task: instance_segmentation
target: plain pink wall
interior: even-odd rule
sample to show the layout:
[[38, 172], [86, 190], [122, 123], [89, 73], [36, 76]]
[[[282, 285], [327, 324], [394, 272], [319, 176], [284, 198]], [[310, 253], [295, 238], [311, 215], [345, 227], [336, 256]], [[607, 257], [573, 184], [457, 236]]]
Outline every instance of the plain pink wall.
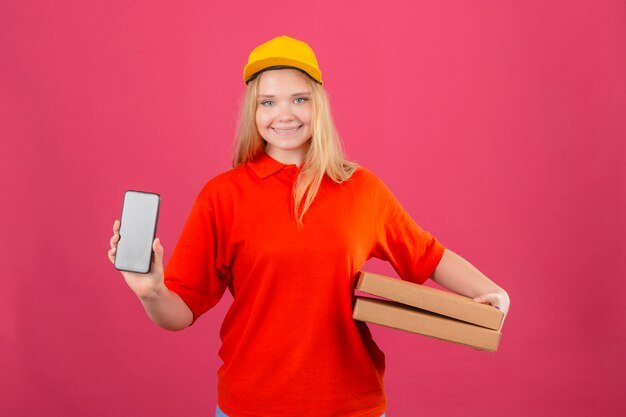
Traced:
[[[196, 194], [207, 179], [228, 168], [234, 128], [243, 83], [240, 76], [250, 49], [275, 35], [286, 34], [308, 41], [317, 53], [348, 155], [381, 176], [419, 223], [509, 291], [513, 302], [499, 352], [491, 354], [374, 326], [375, 337], [387, 355], [388, 416], [564, 416], [619, 415], [625, 413], [626, 258], [626, 4], [622, 1], [377, 1], [257, 2], [167, 1], [2, 1], [0, 5], [0, 153], [2, 289], [0, 293], [0, 416], [210, 416], [214, 406], [219, 326], [230, 300], [229, 295], [188, 330], [174, 334], [155, 327], [106, 257], [113, 219], [118, 218], [125, 189], [151, 190], [163, 195], [159, 231], [167, 256], [172, 250]], [[372, 261], [368, 269], [392, 274], [387, 265]]]

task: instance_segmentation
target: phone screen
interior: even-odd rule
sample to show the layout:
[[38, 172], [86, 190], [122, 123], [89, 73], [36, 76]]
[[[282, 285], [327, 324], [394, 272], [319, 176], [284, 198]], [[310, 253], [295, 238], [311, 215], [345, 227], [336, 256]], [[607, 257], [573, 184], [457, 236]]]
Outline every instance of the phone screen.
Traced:
[[116, 251], [115, 268], [119, 270], [142, 273], [149, 273], [152, 259], [152, 244], [155, 237], [160, 200], [160, 196], [154, 193], [135, 191], [126, 191], [124, 198], [120, 228], [120, 237]]

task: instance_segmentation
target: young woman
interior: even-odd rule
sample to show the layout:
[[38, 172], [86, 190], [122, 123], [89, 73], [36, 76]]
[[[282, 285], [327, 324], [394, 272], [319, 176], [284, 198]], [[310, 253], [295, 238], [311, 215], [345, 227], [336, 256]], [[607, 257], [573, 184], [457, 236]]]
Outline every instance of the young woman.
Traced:
[[[352, 320], [353, 292], [358, 272], [368, 258], [375, 257], [389, 261], [402, 279], [422, 284], [429, 277], [449, 289], [507, 312], [510, 303], [506, 292], [416, 224], [385, 185], [374, 174], [345, 159], [332, 120], [317, 61], [308, 44], [282, 35], [261, 45], [251, 53], [243, 74], [247, 87], [241, 113], [233, 169], [210, 180], [199, 193], [165, 272], [162, 263], [163, 249], [158, 238], [153, 242], [154, 260], [150, 274], [121, 273], [155, 323], [169, 330], [184, 329], [219, 301], [227, 287], [234, 297], [221, 328], [222, 347], [218, 353], [224, 362], [218, 373], [218, 416], [243, 417], [341, 416], [380, 417], [387, 407], [383, 383], [384, 355], [373, 341], [366, 324]], [[109, 258], [114, 262], [119, 233], [119, 221], [114, 222]]]

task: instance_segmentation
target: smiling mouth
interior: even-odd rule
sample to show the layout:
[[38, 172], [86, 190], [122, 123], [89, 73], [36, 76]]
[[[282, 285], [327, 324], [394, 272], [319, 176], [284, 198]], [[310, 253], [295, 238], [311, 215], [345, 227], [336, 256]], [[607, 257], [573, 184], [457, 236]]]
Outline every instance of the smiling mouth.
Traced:
[[284, 136], [292, 135], [293, 134], [301, 128], [303, 126], [299, 126], [292, 128], [288, 129], [272, 128], [272, 129], [276, 134]]

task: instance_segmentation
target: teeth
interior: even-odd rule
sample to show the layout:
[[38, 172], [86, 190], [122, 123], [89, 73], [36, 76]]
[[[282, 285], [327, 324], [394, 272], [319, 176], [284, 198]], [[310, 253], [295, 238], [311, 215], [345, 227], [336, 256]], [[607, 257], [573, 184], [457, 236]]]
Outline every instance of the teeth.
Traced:
[[273, 128], [277, 134], [290, 134], [295, 132], [298, 128], [299, 127], [294, 127], [296, 128], [288, 129], [283, 129]]

